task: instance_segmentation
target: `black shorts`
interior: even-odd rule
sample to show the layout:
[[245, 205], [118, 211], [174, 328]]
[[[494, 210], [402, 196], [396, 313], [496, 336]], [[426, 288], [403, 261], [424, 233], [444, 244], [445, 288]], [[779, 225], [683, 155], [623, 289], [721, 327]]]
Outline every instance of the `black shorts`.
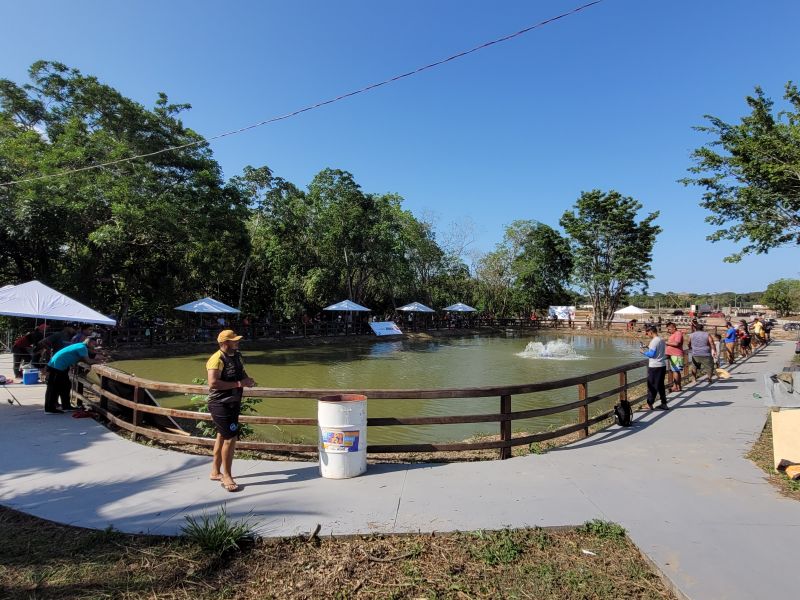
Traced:
[[209, 412], [212, 416], [213, 423], [219, 434], [225, 439], [231, 439], [239, 437], [240, 426], [238, 421], [241, 408], [241, 401], [235, 401], [226, 403], [214, 402], [208, 404]]

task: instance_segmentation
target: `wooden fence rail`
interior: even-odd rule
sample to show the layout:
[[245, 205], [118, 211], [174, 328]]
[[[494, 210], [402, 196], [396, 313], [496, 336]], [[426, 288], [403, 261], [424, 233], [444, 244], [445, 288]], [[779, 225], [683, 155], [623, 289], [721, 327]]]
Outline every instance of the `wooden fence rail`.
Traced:
[[[613, 410], [608, 410], [589, 418], [589, 405], [617, 395], [619, 400], [629, 400], [629, 390], [645, 382], [646, 378], [629, 381], [628, 372], [647, 366], [645, 359], [587, 374], [556, 380], [507, 386], [431, 389], [366, 389], [350, 390], [270, 388], [245, 388], [245, 396], [260, 398], [315, 398], [335, 394], [363, 394], [372, 399], [390, 399], [399, 401], [417, 399], [500, 398], [499, 412], [467, 415], [412, 417], [374, 417], [366, 419], [368, 427], [465, 424], [470, 423], [499, 423], [499, 440], [451, 443], [383, 444], [368, 445], [367, 453], [429, 452], [454, 452], [497, 448], [501, 459], [511, 458], [512, 447], [549, 440], [577, 432], [580, 438], [588, 437], [591, 426], [611, 417]], [[73, 373], [73, 396], [91, 407], [119, 427], [132, 433], [135, 439], [139, 435], [152, 439], [210, 446], [214, 444], [214, 439], [163, 430], [143, 425], [144, 416], [148, 414], [201, 421], [211, 421], [210, 413], [160, 407], [142, 403], [144, 390], [182, 394], [207, 395], [207, 386], [178, 384], [149, 380], [125, 373], [107, 365], [94, 365], [91, 371], [99, 383], [85, 369]], [[512, 399], [514, 395], [561, 389], [576, 387], [577, 400], [555, 406], [512, 411]], [[576, 423], [553, 430], [512, 438], [512, 422], [562, 413], [577, 410]], [[295, 444], [243, 440], [236, 445], [243, 449], [286, 452], [317, 452], [317, 444]], [[279, 417], [242, 415], [239, 422], [257, 425], [294, 425], [317, 426], [317, 418]], [[617, 375], [619, 385], [606, 391], [589, 396], [589, 383]], [[132, 399], [123, 397], [107, 389], [107, 379], [133, 388]], [[130, 410], [133, 418], [129, 421], [121, 418], [109, 409], [109, 401]], [[641, 395], [630, 402], [643, 400]]]

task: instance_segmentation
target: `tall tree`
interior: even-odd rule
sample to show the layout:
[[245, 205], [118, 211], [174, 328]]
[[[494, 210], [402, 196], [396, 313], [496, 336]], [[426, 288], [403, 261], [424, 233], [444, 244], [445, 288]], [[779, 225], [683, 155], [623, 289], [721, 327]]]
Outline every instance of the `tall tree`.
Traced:
[[171, 103], [163, 92], [149, 109], [96, 79], [60, 63], [40, 61], [30, 67], [30, 83], [21, 86], [0, 79], [0, 177], [3, 181], [28, 178], [187, 144], [193, 145], [141, 159], [59, 177], [0, 188], [0, 273], [15, 281], [37, 277], [104, 310], [113, 311], [123, 317], [132, 308], [142, 308], [152, 313], [200, 292], [214, 291], [229, 303], [248, 243], [244, 226], [248, 208], [236, 189], [225, 184], [219, 167], [202, 137], [184, 126], [177, 116], [190, 105]]
[[781, 279], [769, 284], [761, 299], [762, 303], [777, 311], [780, 316], [784, 316], [800, 308], [800, 280], [794, 279]]
[[609, 323], [622, 298], [635, 288], [646, 290], [650, 276], [649, 272], [655, 240], [661, 228], [653, 224], [659, 213], [655, 211], [637, 223], [637, 215], [642, 205], [631, 197], [625, 197], [613, 190], [606, 193], [599, 190], [581, 193], [573, 211], [566, 211], [559, 222], [570, 238], [574, 259], [574, 280], [585, 292], [593, 306], [596, 324]]
[[546, 307], [552, 305], [561, 305], [571, 301], [572, 295], [568, 287], [573, 267], [573, 260], [569, 241], [550, 226], [537, 222], [528, 222], [517, 254], [514, 259], [512, 266], [516, 279], [518, 302], [526, 310]]
[[693, 184], [706, 188], [700, 205], [712, 212], [705, 220], [720, 228], [707, 238], [712, 241], [729, 240], [746, 243], [742, 250], [724, 258], [728, 262], [737, 262], [748, 253], [764, 253], [779, 246], [800, 244], [800, 94], [796, 85], [789, 81], [785, 88], [784, 98], [789, 109], [775, 113], [773, 101], [765, 96], [761, 88], [757, 87], [754, 95], [746, 98], [751, 112], [737, 124], [730, 124], [717, 117], [706, 115], [708, 125], [694, 128], [713, 137], [711, 142], [693, 152], [694, 166], [688, 170], [696, 176], [681, 180], [685, 184]]

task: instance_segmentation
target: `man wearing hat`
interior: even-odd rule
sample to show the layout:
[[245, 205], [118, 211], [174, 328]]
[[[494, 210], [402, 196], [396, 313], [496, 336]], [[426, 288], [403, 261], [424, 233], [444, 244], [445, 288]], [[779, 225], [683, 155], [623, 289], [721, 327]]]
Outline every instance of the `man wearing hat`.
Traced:
[[217, 338], [220, 349], [209, 358], [206, 365], [209, 389], [208, 406], [217, 434], [213, 452], [213, 459], [210, 479], [221, 482], [222, 486], [229, 492], [235, 492], [240, 488], [232, 478], [232, 465], [236, 441], [239, 435], [239, 417], [244, 387], [252, 387], [256, 382], [246, 374], [241, 355], [238, 349], [242, 336], [236, 335], [234, 331], [228, 329], [220, 332]]

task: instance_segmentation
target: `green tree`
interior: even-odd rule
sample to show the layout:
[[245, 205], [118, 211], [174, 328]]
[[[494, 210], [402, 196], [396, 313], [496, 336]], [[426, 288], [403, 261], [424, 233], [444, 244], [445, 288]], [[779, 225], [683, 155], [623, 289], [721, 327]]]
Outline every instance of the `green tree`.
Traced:
[[643, 206], [631, 197], [625, 197], [613, 190], [606, 193], [598, 190], [582, 193], [573, 211], [566, 211], [559, 222], [570, 238], [574, 260], [574, 280], [585, 292], [594, 308], [595, 324], [610, 322], [622, 298], [637, 287], [645, 292], [650, 276], [649, 271], [655, 239], [661, 228], [653, 224], [659, 212], [652, 213], [637, 223], [637, 214]]
[[518, 254], [514, 258], [512, 267], [516, 277], [516, 286], [518, 301], [521, 309], [527, 310], [569, 303], [573, 298], [568, 286], [573, 267], [573, 259], [569, 242], [550, 226], [536, 222], [527, 222]]
[[116, 312], [123, 318], [131, 308], [152, 314], [204, 292], [212, 292], [226, 302], [234, 301], [231, 293], [249, 246], [244, 225], [248, 209], [237, 189], [224, 183], [220, 169], [203, 138], [183, 125], [178, 116], [190, 106], [170, 103], [166, 95], [160, 93], [153, 107], [148, 109], [100, 81], [60, 63], [40, 61], [30, 67], [30, 83], [20, 86], [8, 80], [0, 80], [0, 180], [5, 181], [34, 177], [188, 144], [179, 150], [54, 178], [0, 188], [0, 273], [15, 281], [38, 278], [103, 310]]
[[688, 170], [696, 176], [681, 180], [685, 184], [693, 184], [705, 188], [700, 205], [712, 212], [705, 220], [720, 228], [707, 238], [712, 241], [729, 240], [736, 242], [747, 241], [741, 251], [725, 258], [726, 262], [737, 262], [746, 254], [767, 252], [775, 247], [800, 244], [800, 93], [795, 85], [790, 82], [786, 84], [784, 97], [790, 108], [775, 114], [773, 101], [765, 96], [761, 88], [757, 87], [754, 95], [746, 98], [751, 112], [737, 124], [730, 124], [717, 117], [705, 115], [709, 125], [694, 128], [714, 137], [713, 141], [693, 152], [694, 166]]
[[769, 284], [761, 299], [762, 303], [777, 311], [780, 316], [784, 316], [799, 309], [800, 307], [800, 280], [794, 279], [781, 279]]

